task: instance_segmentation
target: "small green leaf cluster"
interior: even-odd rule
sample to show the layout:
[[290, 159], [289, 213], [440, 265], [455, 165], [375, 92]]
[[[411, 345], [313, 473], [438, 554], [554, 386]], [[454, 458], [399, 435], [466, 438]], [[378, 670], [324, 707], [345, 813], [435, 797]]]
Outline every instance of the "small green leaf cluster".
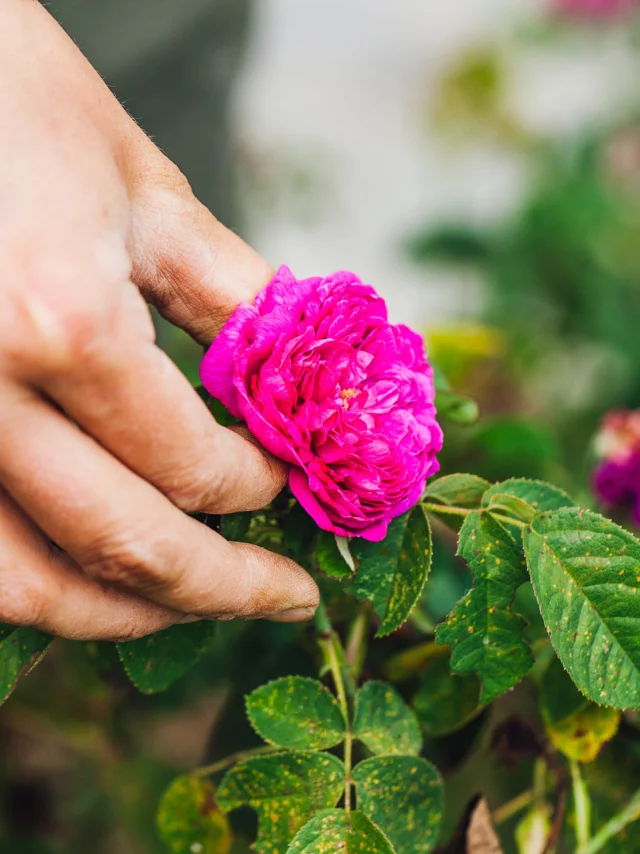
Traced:
[[[250, 751], [226, 772], [210, 802], [225, 814], [245, 805], [256, 811], [259, 823], [255, 849], [262, 854], [296, 854], [302, 852], [366, 851], [370, 854], [427, 854], [435, 847], [443, 806], [443, 785], [437, 770], [419, 755], [423, 742], [416, 716], [391, 685], [375, 681], [366, 682], [348, 703], [343, 695], [342, 702], [316, 679], [290, 676], [263, 685], [246, 698], [247, 715], [254, 729], [273, 749]], [[185, 850], [196, 841], [203, 846], [199, 851], [218, 851], [206, 847], [202, 821], [186, 821], [195, 801], [203, 797], [199, 776], [174, 782], [165, 796], [159, 812], [159, 829], [173, 852]], [[355, 750], [367, 757], [356, 763], [352, 762]], [[213, 811], [215, 828], [221, 826], [218, 811]], [[329, 751], [342, 745], [342, 758]], [[183, 831], [179, 840], [175, 832], [178, 825]], [[181, 804], [176, 796], [181, 792], [185, 795]]]
[[534, 661], [522, 633], [526, 622], [511, 609], [517, 588], [531, 581], [544, 624], [560, 661], [581, 693], [595, 704], [622, 709], [640, 709], [640, 542], [631, 533], [594, 512], [578, 508], [564, 491], [543, 482], [515, 479], [492, 485], [471, 475], [454, 475], [437, 480], [427, 489], [424, 506], [442, 518], [464, 520], [459, 532], [458, 554], [468, 562], [476, 582], [437, 630], [436, 641], [452, 647], [451, 668], [462, 673], [476, 672], [482, 683], [481, 701], [486, 704], [514, 686], [528, 673]]

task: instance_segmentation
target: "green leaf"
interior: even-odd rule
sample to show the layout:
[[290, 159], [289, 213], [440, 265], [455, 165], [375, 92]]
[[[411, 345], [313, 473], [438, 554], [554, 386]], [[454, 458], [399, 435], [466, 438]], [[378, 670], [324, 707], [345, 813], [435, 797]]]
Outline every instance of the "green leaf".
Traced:
[[374, 754], [418, 754], [422, 746], [422, 738], [419, 725], [414, 712], [403, 700], [393, 687], [383, 682], [371, 681], [361, 687], [356, 694], [353, 728], [353, 735], [364, 743]]
[[353, 771], [359, 808], [380, 827], [390, 840], [397, 854], [427, 854], [435, 847], [443, 811], [443, 783], [435, 767], [420, 757], [393, 756], [389, 757], [374, 757], [358, 764]]
[[359, 598], [370, 600], [382, 622], [376, 636], [385, 636], [399, 628], [407, 619], [421, 594], [430, 569], [432, 556], [431, 535], [428, 519], [423, 508], [418, 505], [409, 512], [393, 520], [389, 527], [388, 534], [382, 542], [374, 543], [357, 538], [351, 542], [351, 551], [358, 568], [351, 584], [347, 590]]
[[17, 681], [21, 675], [29, 673], [42, 659], [52, 639], [49, 635], [32, 628], [18, 627], [0, 624], [0, 705], [6, 700], [13, 690]]
[[464, 425], [469, 425], [475, 423], [479, 416], [479, 411], [477, 403], [470, 398], [447, 390], [437, 391], [436, 398], [436, 405], [439, 418], [447, 418], [457, 424]]
[[173, 854], [227, 854], [231, 849], [232, 839], [227, 817], [217, 808], [214, 786], [206, 779], [190, 776], [183, 776], [174, 780], [162, 796], [157, 813], [157, 822], [160, 835]]
[[340, 579], [352, 574], [351, 570], [338, 548], [335, 535], [323, 530], [319, 532], [317, 543], [317, 559], [320, 569], [329, 576]]
[[331, 809], [318, 814], [305, 825], [298, 833], [287, 850], [287, 854], [361, 854], [395, 854], [394, 850], [386, 837], [363, 812], [358, 810], [348, 813], [340, 809]]
[[529, 504], [521, 498], [505, 493], [495, 493], [492, 498], [488, 507], [489, 511], [506, 515], [519, 520], [529, 523], [534, 517], [537, 511]]
[[428, 485], [424, 497], [427, 501], [440, 503], [447, 506], [455, 506], [467, 508], [475, 508], [480, 506], [483, 494], [491, 487], [490, 482], [480, 477], [470, 474], [454, 474], [438, 478]]
[[615, 736], [619, 728], [621, 712], [614, 708], [599, 706], [593, 703], [587, 703], [586, 707], [554, 724], [545, 724], [546, 733], [554, 747], [569, 758], [586, 764], [595, 760], [603, 746]]
[[536, 512], [559, 509], [565, 507], [573, 506], [574, 502], [565, 491], [545, 482], [523, 478], [513, 478], [493, 485], [485, 493], [482, 500], [482, 506], [487, 507], [499, 496], [511, 496], [529, 504]]
[[345, 722], [337, 701], [330, 691], [317, 680], [296, 676], [289, 676], [265, 684], [249, 695], [246, 702], [249, 720], [258, 734], [269, 743], [293, 750], [318, 750], [335, 746], [345, 738]]
[[451, 650], [447, 647], [433, 645], [434, 651], [425, 662], [420, 679], [420, 687], [413, 699], [412, 704], [423, 731], [430, 737], [441, 737], [462, 728], [481, 710], [480, 699], [480, 682], [475, 674], [469, 676], [452, 674], [450, 664]]
[[216, 629], [216, 622], [203, 620], [195, 623], [177, 625], [140, 639], [117, 644], [118, 654], [128, 676], [132, 683], [143, 693], [150, 694], [165, 690], [199, 661], [212, 642]]
[[218, 803], [223, 810], [229, 811], [244, 805], [250, 806], [257, 812], [259, 819], [258, 835], [254, 848], [262, 854], [285, 854], [287, 847], [299, 829], [317, 812], [335, 806], [344, 790], [345, 770], [343, 764], [334, 756], [324, 753], [282, 753], [274, 755], [251, 758], [237, 765], [226, 774], [218, 790]]
[[510, 610], [517, 586], [527, 581], [526, 565], [522, 553], [506, 530], [488, 512], [473, 512], [467, 517], [460, 531], [458, 553], [468, 562], [476, 580], [475, 586], [458, 604], [444, 623], [436, 629], [436, 639], [438, 643], [451, 645], [453, 652], [451, 663], [454, 670], [461, 672], [477, 672], [482, 683], [481, 699], [485, 705], [512, 687], [525, 676], [532, 665], [530, 649], [522, 637], [525, 621]]
[[564, 508], [557, 511], [538, 514], [524, 534], [525, 550], [533, 585], [544, 621], [558, 656], [579, 690], [595, 703], [625, 709], [640, 709], [640, 542], [629, 532], [596, 513], [575, 508]]

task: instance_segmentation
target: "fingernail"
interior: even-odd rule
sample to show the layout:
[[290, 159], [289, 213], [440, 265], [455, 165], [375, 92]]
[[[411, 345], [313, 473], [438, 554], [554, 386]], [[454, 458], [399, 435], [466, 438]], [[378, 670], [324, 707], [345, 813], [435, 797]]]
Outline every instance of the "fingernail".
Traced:
[[268, 619], [272, 621], [283, 622], [299, 622], [311, 619], [315, 613], [317, 607], [306, 607], [302, 608], [292, 608], [269, 616]]

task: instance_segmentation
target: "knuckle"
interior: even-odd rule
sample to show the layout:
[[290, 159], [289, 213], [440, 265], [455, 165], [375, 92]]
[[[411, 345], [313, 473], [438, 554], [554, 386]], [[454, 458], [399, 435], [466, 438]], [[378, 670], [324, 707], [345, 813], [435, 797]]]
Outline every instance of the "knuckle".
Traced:
[[[19, 367], [44, 372], [67, 371], [101, 347], [109, 337], [118, 318], [119, 297], [122, 285], [128, 281], [129, 260], [117, 252], [103, 264], [88, 262], [86, 267], [45, 264], [42, 258], [24, 264], [18, 273], [10, 274], [13, 267], [9, 266], [7, 293], [0, 326], [4, 355], [14, 359]], [[100, 287], [91, 290], [86, 287], [87, 280], [100, 283]]]
[[43, 625], [48, 608], [49, 596], [44, 584], [41, 580], [35, 577], [26, 578], [3, 572], [0, 576], [0, 620], [13, 625], [24, 626], [38, 626]]

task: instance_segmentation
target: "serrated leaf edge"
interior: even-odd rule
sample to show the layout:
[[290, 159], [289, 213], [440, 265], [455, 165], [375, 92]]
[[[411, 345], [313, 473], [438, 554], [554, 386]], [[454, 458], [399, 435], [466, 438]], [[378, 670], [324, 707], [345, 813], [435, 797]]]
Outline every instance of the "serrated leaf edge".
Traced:
[[409, 715], [415, 723], [417, 731], [420, 734], [421, 744], [417, 754], [413, 753], [379, 753], [372, 750], [374, 757], [387, 757], [402, 756], [413, 757], [418, 756], [423, 745], [424, 741], [420, 724], [416, 713], [413, 707], [408, 703], [404, 699], [393, 685], [382, 680], [371, 679], [363, 683], [358, 689], [354, 698], [354, 704], [352, 730], [353, 737], [365, 745], [371, 750], [367, 743], [355, 729], [355, 725], [358, 717], [359, 701], [361, 692], [366, 686], [371, 684], [383, 686], [387, 690], [391, 690], [398, 698], [401, 701]]
[[[438, 636], [440, 627], [446, 625], [446, 621], [450, 615], [472, 592], [478, 585], [478, 580], [470, 565], [460, 553], [460, 535], [455, 555], [462, 558], [469, 567], [475, 583], [470, 589], [453, 607], [444, 622], [437, 626], [434, 637], [436, 643], [445, 646], [451, 646], [447, 643], [439, 641]], [[480, 683], [479, 708], [483, 708], [498, 697], [496, 697], [487, 702], [483, 697], [485, 691], [483, 679], [476, 670], [460, 670], [454, 662], [455, 654], [455, 647], [451, 647], [452, 652], [451, 659], [451, 670], [461, 675], [477, 673]], [[522, 620], [523, 624], [519, 636], [526, 644], [529, 650], [531, 661], [529, 671], [534, 664], [533, 654], [530, 645], [523, 636], [525, 630], [529, 624], [525, 617], [512, 609], [518, 588], [522, 585], [517, 585], [513, 590], [512, 596], [506, 610]], [[476, 513], [479, 517], [484, 513], [490, 515], [493, 520], [513, 542], [513, 538], [505, 526], [491, 512], [488, 507], [482, 507], [477, 510], [473, 510], [466, 518], [464, 524]], [[527, 573], [530, 575], [527, 563]], [[547, 513], [556, 511], [543, 511]], [[524, 555], [526, 564], [526, 552]], [[527, 480], [523, 478], [519, 480]]]
[[[382, 620], [375, 636], [377, 638], [386, 637], [399, 629], [409, 618], [414, 608], [421, 597], [432, 568], [433, 558], [433, 536], [430, 522], [428, 514], [425, 508], [420, 504], [416, 504], [412, 510], [412, 512], [419, 508], [422, 513], [427, 526], [429, 539], [429, 548], [428, 563], [421, 586], [417, 591], [406, 617], [403, 622], [388, 629], [383, 629], [388, 614], [390, 598], [385, 612], [385, 616]], [[404, 538], [409, 524], [409, 519], [403, 537], [401, 547], [404, 542]]]
[[[508, 478], [491, 484], [488, 490], [507, 483], [520, 483], [533, 484], [550, 488], [554, 491], [559, 493], [573, 504], [571, 505], [576, 507], [573, 497], [565, 490], [555, 485], [539, 479], [522, 477]], [[486, 509], [488, 505], [484, 504], [485, 493], [482, 498], [482, 508]], [[537, 511], [537, 507], [532, 504], [532, 508], [538, 512], [555, 512], [553, 511]]]
[[[212, 643], [211, 637], [208, 642], [204, 642], [198, 646], [199, 655], [197, 660], [186, 669], [170, 683], [166, 687], [155, 690], [142, 688], [138, 683], [131, 672], [129, 664], [127, 662], [123, 648], [127, 642], [117, 642], [115, 644], [118, 657], [129, 680], [136, 689], [145, 696], [152, 696], [156, 694], [162, 693], [167, 690], [180, 679], [187, 674], [192, 667], [195, 667]], [[156, 632], [151, 634], [158, 634]]]
[[[542, 535], [531, 529], [536, 520], [543, 516], [553, 516], [560, 512], [570, 513], [578, 518], [586, 515], [595, 517], [606, 522], [625, 536], [630, 536], [637, 540], [640, 545], [640, 540], [630, 531], [600, 513], [576, 506], [538, 512], [533, 520], [523, 530], [523, 540], [526, 532], [535, 534], [543, 539]], [[636, 711], [640, 706], [623, 708], [619, 706], [599, 702], [586, 694], [574, 680], [556, 649], [551, 636], [551, 632], [544, 616], [537, 590], [532, 580], [531, 584], [541, 617], [543, 621], [547, 634], [560, 663], [575, 687], [583, 697], [591, 703], [604, 708], [613, 708], [623, 711]], [[527, 569], [531, 579], [531, 573], [526, 547], [524, 551]], [[546, 541], [542, 542], [542, 547], [555, 555]], [[574, 580], [572, 576], [570, 576], [576, 587], [583, 590]], [[628, 653], [623, 649], [625, 655], [629, 658]]]
[[[244, 697], [245, 712], [249, 723], [253, 731], [264, 741], [268, 744], [282, 749], [282, 752], [301, 753], [319, 753], [324, 752], [330, 747], [338, 745], [344, 741], [345, 732], [341, 738], [332, 745], [328, 745], [318, 749], [313, 749], [309, 748], [298, 750], [285, 747], [264, 736], [258, 729], [250, 708], [249, 703], [250, 699], [254, 693], [268, 687], [271, 687], [279, 683], [300, 681], [320, 686], [331, 698], [336, 707], [341, 710], [334, 695], [321, 681], [312, 677], [291, 675], [283, 677], [279, 677], [269, 681], [259, 686]], [[277, 753], [269, 755], [279, 755]]]

